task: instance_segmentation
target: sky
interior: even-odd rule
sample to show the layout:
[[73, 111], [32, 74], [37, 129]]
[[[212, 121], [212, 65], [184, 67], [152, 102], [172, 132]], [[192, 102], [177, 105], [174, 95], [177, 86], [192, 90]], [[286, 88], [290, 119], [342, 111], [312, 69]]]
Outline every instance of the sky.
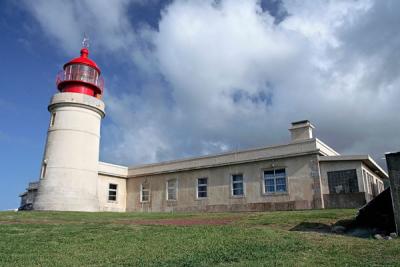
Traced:
[[308, 119], [316, 126], [315, 135], [342, 154], [369, 154], [385, 168], [384, 152], [400, 150], [400, 0], [388, 0], [331, 1], [325, 0], [170, 0], [166, 1], [148, 0], [50, 0], [20, 1], [0, 0], [0, 115], [0, 159], [1, 165], [0, 210], [17, 208], [19, 203], [18, 193], [23, 192], [29, 182], [38, 179], [49, 119], [47, 106], [52, 95], [56, 93], [55, 76], [65, 63], [78, 55], [84, 33], [88, 35], [90, 42], [90, 56], [100, 67], [106, 83], [104, 100], [107, 114], [102, 123], [101, 134], [100, 160], [116, 164], [131, 165], [161, 161], [290, 142], [288, 129], [292, 121]]

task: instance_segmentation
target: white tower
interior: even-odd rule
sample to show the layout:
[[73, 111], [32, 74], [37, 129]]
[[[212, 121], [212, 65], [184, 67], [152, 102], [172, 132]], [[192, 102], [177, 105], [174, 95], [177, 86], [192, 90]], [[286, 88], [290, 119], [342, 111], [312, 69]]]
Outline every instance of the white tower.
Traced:
[[104, 86], [103, 80], [100, 76], [100, 70], [94, 61], [88, 58], [88, 50], [85, 46], [81, 51], [81, 56], [67, 63], [57, 77], [57, 86], [59, 91], [52, 98], [48, 108], [51, 115], [44, 155], [41, 169], [39, 189], [33, 207], [36, 210], [90, 211], [98, 211], [99, 207], [97, 191], [100, 135], [101, 119], [105, 116], [104, 109], [104, 103], [101, 99]]

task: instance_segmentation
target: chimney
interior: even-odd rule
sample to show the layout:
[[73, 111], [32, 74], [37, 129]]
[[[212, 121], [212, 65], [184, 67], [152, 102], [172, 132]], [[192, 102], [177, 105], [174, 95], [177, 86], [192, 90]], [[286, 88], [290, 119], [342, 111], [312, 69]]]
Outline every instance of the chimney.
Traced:
[[301, 141], [313, 138], [313, 129], [315, 129], [315, 127], [307, 120], [301, 120], [303, 121], [292, 122], [291, 125], [292, 125], [290, 129], [289, 130], [291, 133], [291, 142]]

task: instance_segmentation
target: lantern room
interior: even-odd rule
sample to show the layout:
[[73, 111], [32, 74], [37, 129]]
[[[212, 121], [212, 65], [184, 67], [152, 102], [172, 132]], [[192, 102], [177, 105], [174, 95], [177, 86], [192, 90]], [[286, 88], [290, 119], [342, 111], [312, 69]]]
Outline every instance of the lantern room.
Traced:
[[104, 79], [100, 76], [101, 72], [99, 68], [96, 63], [92, 60], [88, 58], [89, 50], [85, 47], [80, 50], [80, 56], [70, 61], [64, 65], [63, 70], [57, 76], [56, 82], [58, 90], [61, 92], [79, 93], [84, 94], [98, 98], [102, 98], [103, 91], [104, 87]]

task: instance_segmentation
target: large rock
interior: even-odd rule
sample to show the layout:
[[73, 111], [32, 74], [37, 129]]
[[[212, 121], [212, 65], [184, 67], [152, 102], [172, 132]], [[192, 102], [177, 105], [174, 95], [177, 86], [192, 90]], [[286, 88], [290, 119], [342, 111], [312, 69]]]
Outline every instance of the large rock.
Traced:
[[383, 232], [387, 234], [397, 231], [396, 230], [394, 218], [390, 188], [387, 188], [359, 210], [356, 219], [356, 227], [374, 228], [378, 229], [379, 232]]

